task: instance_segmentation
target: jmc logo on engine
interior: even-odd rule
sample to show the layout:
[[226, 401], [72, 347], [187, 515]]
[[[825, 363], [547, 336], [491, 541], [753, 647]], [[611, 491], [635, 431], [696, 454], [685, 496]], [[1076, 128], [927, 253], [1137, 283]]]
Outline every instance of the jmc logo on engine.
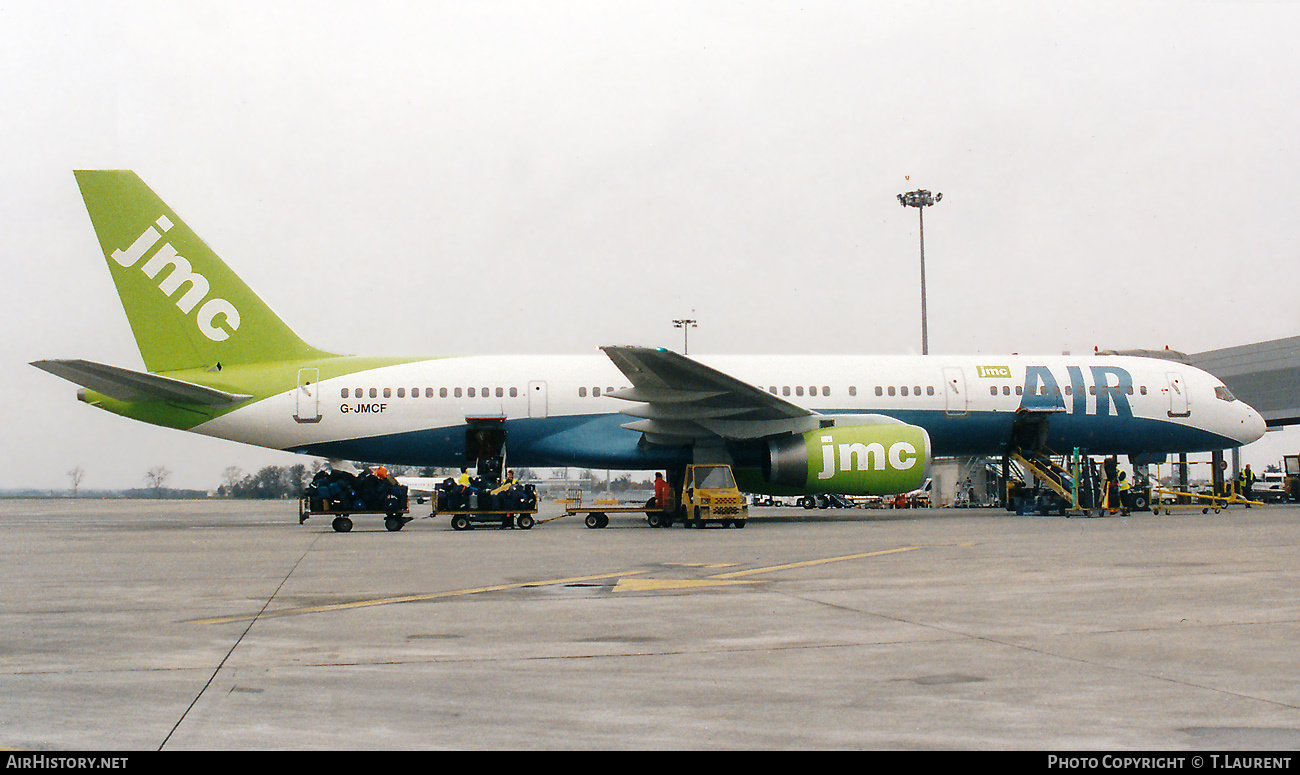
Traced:
[[912, 468], [917, 462], [917, 451], [914, 445], [905, 441], [899, 441], [890, 445], [887, 453], [884, 445], [878, 442], [866, 443], [856, 442], [838, 444], [838, 472], [835, 465], [834, 439], [830, 436], [821, 436], [824, 469], [818, 473], [818, 478], [823, 480], [832, 478], [837, 473], [842, 472], [875, 470], [880, 471], [886, 470], [886, 461], [893, 470], [902, 471]]

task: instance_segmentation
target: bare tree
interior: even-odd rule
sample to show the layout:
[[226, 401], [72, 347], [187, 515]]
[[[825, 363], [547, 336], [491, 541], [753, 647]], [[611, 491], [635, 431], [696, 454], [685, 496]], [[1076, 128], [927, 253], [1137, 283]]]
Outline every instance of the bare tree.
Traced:
[[224, 486], [221, 491], [226, 497], [230, 497], [241, 480], [243, 472], [239, 467], [234, 465], [224, 468], [222, 476]]
[[77, 491], [84, 476], [84, 470], [81, 466], [77, 466], [67, 472], [72, 486], [72, 492], [74, 499], [77, 495]]
[[159, 466], [149, 470], [146, 474], [146, 480], [154, 492], [154, 497], [159, 498], [166, 479], [170, 476], [171, 472], [164, 466]]

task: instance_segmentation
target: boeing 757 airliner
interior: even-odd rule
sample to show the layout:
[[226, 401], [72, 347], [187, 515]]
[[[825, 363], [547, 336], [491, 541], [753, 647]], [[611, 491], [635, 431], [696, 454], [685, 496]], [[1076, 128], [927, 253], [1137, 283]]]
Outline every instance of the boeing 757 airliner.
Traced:
[[75, 176], [142, 356], [146, 372], [80, 360], [44, 360], [32, 364], [82, 386], [81, 401], [128, 418], [250, 444], [329, 458], [432, 466], [473, 466], [487, 446], [517, 467], [575, 466], [602, 469], [679, 469], [691, 462], [730, 462], [743, 488], [753, 492], [887, 494], [914, 490], [923, 481], [933, 456], [1003, 454], [1010, 450], [1084, 450], [1091, 455], [1129, 455], [1136, 463], [1174, 453], [1218, 450], [1251, 443], [1264, 433], [1264, 420], [1212, 375], [1184, 364], [1149, 358], [1117, 356], [728, 356], [692, 358], [656, 347], [608, 346], [589, 356], [371, 357], [330, 353], [305, 344], [133, 171], [77, 171]]

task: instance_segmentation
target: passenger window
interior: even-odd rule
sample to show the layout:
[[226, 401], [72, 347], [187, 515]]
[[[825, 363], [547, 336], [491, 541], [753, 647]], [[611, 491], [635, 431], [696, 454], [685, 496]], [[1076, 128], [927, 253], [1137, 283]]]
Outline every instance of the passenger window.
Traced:
[[905, 397], [909, 395], [909, 390], [907, 386], [902, 386], [900, 390], [901, 396]]
[[472, 387], [468, 388], [468, 397], [472, 397], [470, 398], [476, 397], [476, 388]]
[[400, 398], [404, 398], [405, 396], [405, 388], [398, 388], [397, 391], [397, 397]]
[[1023, 394], [1023, 387], [1018, 385], [1015, 388], [1015, 392], [1017, 396], [1022, 396]]
[[370, 388], [369, 391], [369, 397], [372, 398], [376, 398], [377, 396], [377, 389], [375, 388]]
[[355, 388], [353, 393], [356, 398], [362, 398], [363, 394], [363, 388]]
[[990, 389], [990, 394], [995, 397], [998, 393], [998, 391], [997, 386], [991, 386]]
[[883, 396], [883, 390], [882, 386], [876, 386], [875, 389], [875, 395], [878, 396]]
[[791, 395], [790, 386], [783, 386], [782, 391], [783, 395], [787, 397]]
[[851, 396], [856, 396], [856, 386], [849, 386], [848, 390], [848, 394]]
[[578, 390], [579, 397], [587, 397], [587, 387], [580, 387]]
[[1002, 394], [1005, 396], [1010, 395], [1010, 387], [1006, 385], [1005, 384], [1002, 388]]
[[896, 390], [895, 386], [889, 386], [888, 389], [888, 395], [892, 397], [896, 395]]
[[606, 387], [606, 396], [610, 395], [614, 392], [614, 388], [612, 387]]
[[931, 396], [935, 395], [935, 388], [932, 386], [927, 386], [927, 395]]
[[509, 390], [510, 397], [517, 397], [518, 392], [516, 387], [511, 387]]
[[778, 394], [777, 387], [775, 386], [770, 386], [769, 388], [769, 392], [774, 395]]
[[1145, 385], [1140, 387], [1140, 394], [1143, 395], [1147, 395], [1147, 388]]
[[462, 387], [458, 387], [454, 389], [454, 397], [458, 398], [462, 398]]
[[803, 390], [803, 386], [796, 386], [795, 390], [796, 396], [803, 396], [804, 392]]
[[341, 391], [341, 398], [345, 399], [349, 397], [349, 389], [345, 388], [344, 387]]
[[499, 398], [504, 397], [504, 389], [498, 386], [495, 390], [495, 396]]
[[[430, 387], [425, 389], [425, 397], [432, 398], [434, 394], [433, 390], [434, 389]], [[442, 390], [442, 396], [445, 397], [445, 387]]]

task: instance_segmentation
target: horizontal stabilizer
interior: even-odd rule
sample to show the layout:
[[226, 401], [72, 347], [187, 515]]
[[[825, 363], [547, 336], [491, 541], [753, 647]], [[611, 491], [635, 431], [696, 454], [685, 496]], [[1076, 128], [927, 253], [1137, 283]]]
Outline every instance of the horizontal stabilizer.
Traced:
[[231, 393], [159, 375], [139, 372], [83, 360], [45, 360], [33, 362], [31, 365], [111, 398], [126, 402], [169, 401], [208, 406], [225, 406], [251, 399], [251, 395]]

